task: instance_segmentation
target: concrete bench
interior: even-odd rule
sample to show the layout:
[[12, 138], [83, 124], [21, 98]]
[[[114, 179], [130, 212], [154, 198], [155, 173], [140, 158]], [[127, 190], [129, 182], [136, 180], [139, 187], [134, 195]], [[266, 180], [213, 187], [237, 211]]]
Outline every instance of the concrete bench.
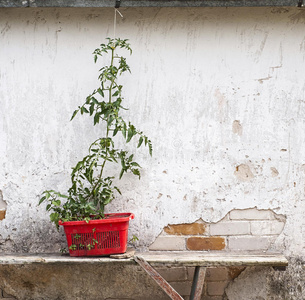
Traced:
[[0, 265], [11, 265], [40, 264], [102, 264], [123, 264], [139, 264], [147, 273], [164, 291], [173, 300], [183, 299], [159, 273], [153, 268], [162, 266], [171, 267], [195, 267], [195, 271], [192, 286], [190, 299], [195, 300], [201, 299], [202, 292], [207, 268], [227, 267], [236, 266], [244, 267], [255, 266], [273, 267], [279, 270], [284, 270], [288, 263], [287, 259], [281, 254], [277, 253], [254, 253], [206, 252], [179, 251], [175, 252], [171, 251], [159, 251], [139, 252], [129, 251], [124, 255], [114, 255], [110, 257], [71, 257], [67, 255], [53, 254], [8, 254], [0, 256]]

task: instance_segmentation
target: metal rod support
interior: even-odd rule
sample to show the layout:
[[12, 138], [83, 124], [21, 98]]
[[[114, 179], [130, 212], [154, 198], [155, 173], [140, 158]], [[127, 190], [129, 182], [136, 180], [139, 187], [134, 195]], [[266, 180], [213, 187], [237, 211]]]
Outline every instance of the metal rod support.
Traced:
[[195, 269], [192, 286], [190, 298], [190, 300], [200, 300], [201, 298], [204, 282], [205, 281], [206, 267], [204, 267], [196, 266]]

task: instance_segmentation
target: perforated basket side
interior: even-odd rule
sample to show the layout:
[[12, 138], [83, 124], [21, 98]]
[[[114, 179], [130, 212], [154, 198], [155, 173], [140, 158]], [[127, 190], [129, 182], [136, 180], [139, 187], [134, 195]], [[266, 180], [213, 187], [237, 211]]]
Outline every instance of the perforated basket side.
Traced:
[[[121, 247], [121, 246], [120, 231], [108, 231], [104, 232], [88, 233], [83, 233], [71, 234], [71, 244], [75, 246], [75, 250], [94, 249], [94, 248], [99, 249], [116, 249]], [[122, 233], [121, 235], [123, 235], [123, 231]]]
[[103, 223], [102, 219], [100, 223], [88, 224], [84, 223], [68, 225], [66, 221], [63, 225], [66, 235], [70, 256], [100, 256], [127, 252], [126, 251], [127, 247], [129, 221], [109, 223]]

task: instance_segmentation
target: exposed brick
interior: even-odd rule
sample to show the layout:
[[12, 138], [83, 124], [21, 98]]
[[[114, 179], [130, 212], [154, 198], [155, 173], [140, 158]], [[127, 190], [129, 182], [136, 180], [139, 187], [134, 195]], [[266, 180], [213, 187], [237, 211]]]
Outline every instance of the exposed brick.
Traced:
[[187, 272], [188, 280], [193, 280], [195, 268], [193, 267], [187, 267]]
[[241, 272], [245, 270], [245, 267], [229, 267], [228, 270], [228, 275], [229, 279], [233, 280], [234, 279], [238, 277], [241, 273]]
[[174, 267], [170, 268], [166, 267], [158, 267], [160, 268], [156, 268], [156, 269], [162, 277], [168, 281], [184, 281], [188, 279], [188, 275], [186, 267], [178, 267], [180, 268]]
[[222, 237], [191, 237], [187, 239], [187, 249], [190, 250], [223, 250], [225, 247], [225, 239]]
[[5, 219], [6, 211], [7, 210], [0, 210], [0, 220], [1, 220]]
[[211, 296], [205, 295], [203, 296], [202, 296], [201, 300], [223, 300], [223, 297], [221, 296]]
[[184, 224], [170, 225], [170, 224], [164, 228], [164, 232], [170, 235], [202, 235], [206, 233], [206, 229], [207, 225], [203, 223], [193, 223], [189, 224]]
[[182, 282], [170, 282], [170, 285], [182, 296], [189, 296], [191, 291], [192, 281], [184, 281]]
[[270, 220], [274, 219], [274, 214], [272, 211], [268, 210], [259, 210], [255, 208], [249, 208], [251, 209], [233, 210], [230, 213], [230, 219], [233, 220]]
[[267, 250], [273, 240], [272, 238], [266, 237], [251, 237], [253, 236], [245, 237], [240, 237], [234, 236], [236, 237], [229, 237], [228, 244], [228, 248], [231, 250], [250, 250], [248, 251], [255, 250]]
[[121, 298], [107, 298], [107, 300], [132, 300], [134, 299], [128, 298], [123, 298], [119, 297]]
[[206, 274], [206, 281], [224, 281], [228, 280], [228, 272], [227, 268], [224, 268], [220, 267], [218, 268], [208, 268]]
[[219, 281], [215, 282], [207, 282], [207, 294], [210, 296], [222, 296], [224, 293], [226, 286], [227, 288], [228, 282], [229, 281]]
[[[228, 270], [229, 269], [220, 267], [218, 268], [208, 268], [206, 274], [205, 280], [208, 281], [218, 281], [227, 280], [229, 277]], [[194, 267], [189, 267], [187, 268], [188, 280], [193, 280], [194, 274]]]
[[250, 222], [246, 221], [232, 221], [228, 222], [221, 222], [213, 224], [210, 225], [210, 234], [213, 235], [243, 235], [250, 234]]
[[277, 220], [272, 220], [274, 221], [255, 221], [251, 222], [251, 233], [254, 235], [279, 235], [282, 231], [284, 227], [285, 223]]
[[149, 250], [166, 250], [179, 251], [186, 250], [185, 243], [185, 239], [184, 237], [170, 236], [159, 236], [155, 241], [149, 248]]

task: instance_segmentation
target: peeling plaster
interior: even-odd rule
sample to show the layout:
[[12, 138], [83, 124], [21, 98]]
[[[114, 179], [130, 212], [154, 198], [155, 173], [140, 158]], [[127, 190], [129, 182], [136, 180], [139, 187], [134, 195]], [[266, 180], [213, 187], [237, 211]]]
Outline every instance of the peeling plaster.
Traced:
[[[5, 200], [4, 202], [3, 195], [3, 194], [1, 190], [0, 191], [0, 211], [5, 211], [7, 208], [7, 204]], [[1, 216], [0, 218], [1, 220]]]
[[232, 125], [232, 129], [233, 133], [234, 133], [240, 136], [242, 135], [243, 129], [241, 124], [239, 120], [235, 120]]
[[254, 251], [266, 251], [269, 249], [275, 249], [274, 243], [283, 231], [286, 221], [286, 217], [271, 210], [261, 210], [256, 208], [235, 209], [227, 213], [222, 219], [217, 222], [206, 222], [200, 219], [193, 223], [169, 224], [164, 227], [162, 231], [149, 248], [151, 250], [169, 250], [173, 251], [186, 250], [216, 250], [237, 251], [241, 250]]
[[249, 166], [245, 164], [242, 164], [237, 166], [235, 171], [234, 174], [240, 181], [249, 181], [254, 178], [254, 176]]

